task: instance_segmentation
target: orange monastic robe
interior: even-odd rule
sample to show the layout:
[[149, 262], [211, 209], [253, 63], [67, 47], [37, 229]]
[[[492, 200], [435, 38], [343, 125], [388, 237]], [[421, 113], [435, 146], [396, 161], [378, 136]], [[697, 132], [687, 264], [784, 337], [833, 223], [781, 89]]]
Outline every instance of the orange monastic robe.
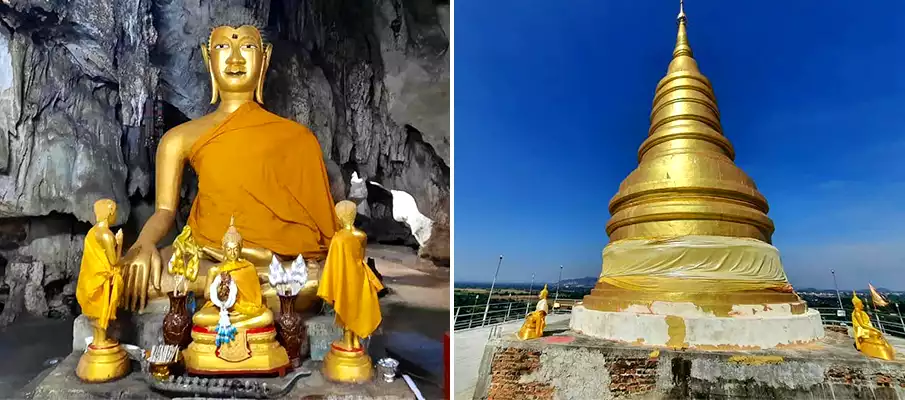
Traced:
[[197, 139], [190, 151], [189, 160], [199, 179], [197, 195], [192, 206], [188, 222], [199, 244], [219, 248], [221, 238], [228, 226], [231, 216], [235, 215], [235, 224], [247, 247], [267, 249], [281, 255], [303, 255], [307, 258], [323, 259], [338, 225], [322, 152], [314, 134], [304, 126], [266, 111], [254, 102], [248, 102], [231, 114], [221, 123]]
[[356, 236], [354, 231], [344, 229], [337, 232], [332, 241], [319, 283], [318, 295], [326, 301], [333, 304], [334, 309], [342, 325], [361, 338], [369, 337], [377, 328], [382, 320], [377, 293], [384, 288], [364, 260], [365, 236]]
[[123, 286], [123, 279], [121, 275], [115, 272], [113, 267], [107, 257], [101, 242], [97, 239], [98, 227], [92, 227], [85, 236], [84, 243], [84, 250], [81, 262], [76, 291], [77, 300], [82, 309], [82, 313], [90, 318], [97, 319], [99, 328], [106, 329], [108, 325], [108, 320], [116, 320], [116, 310], [118, 306]]

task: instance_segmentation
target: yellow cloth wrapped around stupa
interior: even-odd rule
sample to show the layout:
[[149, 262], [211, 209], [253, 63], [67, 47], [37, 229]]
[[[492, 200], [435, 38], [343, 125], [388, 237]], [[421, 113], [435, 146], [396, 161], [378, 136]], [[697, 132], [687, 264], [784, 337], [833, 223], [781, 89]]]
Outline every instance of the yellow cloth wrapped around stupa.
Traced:
[[190, 163], [199, 177], [198, 190], [188, 221], [197, 242], [202, 246], [216, 247], [230, 217], [235, 216], [247, 247], [266, 249], [282, 255], [302, 255], [306, 258], [322, 259], [328, 248], [330, 240], [339, 226], [334, 213], [332, 196], [320, 146], [314, 134], [305, 126], [266, 111], [254, 102], [246, 102], [222, 122], [196, 140], [188, 155]]
[[624, 289], [642, 291], [702, 292], [756, 290], [768, 289], [782, 291], [792, 291], [784, 272], [778, 250], [771, 245], [755, 239], [712, 236], [699, 236], [689, 235], [665, 239], [632, 239], [612, 242], [603, 250], [603, 269], [599, 281]]
[[377, 294], [383, 286], [364, 260], [364, 239], [352, 230], [344, 229], [337, 232], [333, 238], [319, 283], [318, 295], [326, 301], [333, 304], [334, 309], [344, 327], [363, 339], [369, 337], [378, 327], [382, 319]]
[[109, 259], [101, 242], [98, 238], [98, 234], [104, 234], [98, 229], [110, 229], [96, 226], [90, 229], [85, 237], [84, 251], [82, 257], [76, 291], [77, 300], [82, 309], [82, 314], [97, 320], [98, 326], [102, 329], [107, 329], [108, 321], [116, 319], [116, 312], [122, 292], [123, 286], [122, 276], [114, 271], [114, 267]]

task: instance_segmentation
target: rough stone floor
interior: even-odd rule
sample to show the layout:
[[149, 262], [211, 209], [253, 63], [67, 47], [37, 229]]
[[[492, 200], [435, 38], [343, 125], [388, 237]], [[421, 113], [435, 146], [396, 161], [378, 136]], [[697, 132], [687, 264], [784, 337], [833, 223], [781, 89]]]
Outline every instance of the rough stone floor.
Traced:
[[0, 354], [3, 358], [0, 362], [0, 399], [16, 398], [15, 394], [39, 374], [52, 365], [47, 365], [47, 360], [60, 359], [67, 356], [72, 350], [72, 319], [50, 319], [21, 316], [10, 327], [0, 330]]
[[[29, 392], [27, 398], [37, 400], [66, 399], [91, 400], [104, 398], [125, 399], [163, 400], [168, 398], [151, 390], [136, 372], [116, 381], [100, 384], [84, 384], [73, 374], [80, 354], [71, 354], [46, 376], [36, 390]], [[378, 381], [360, 385], [348, 385], [331, 383], [325, 380], [318, 371], [318, 365], [312, 365], [313, 374], [297, 381], [290, 392], [282, 397], [288, 399], [304, 399], [309, 400], [330, 398], [345, 399], [410, 400], [416, 399], [402, 379], [389, 383]], [[133, 371], [137, 371], [138, 364], [133, 362]]]

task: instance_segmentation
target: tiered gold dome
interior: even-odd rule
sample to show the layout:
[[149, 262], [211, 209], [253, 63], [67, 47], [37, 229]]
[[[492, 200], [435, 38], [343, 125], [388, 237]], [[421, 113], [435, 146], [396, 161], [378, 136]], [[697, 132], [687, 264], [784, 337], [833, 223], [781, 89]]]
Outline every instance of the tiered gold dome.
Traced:
[[767, 217], [768, 207], [766, 199], [758, 191], [753, 180], [734, 164], [734, 148], [723, 134], [716, 99], [710, 82], [699, 70], [687, 38], [685, 13], [681, 10], [678, 19], [678, 35], [673, 57], [666, 75], [657, 86], [652, 109], [649, 136], [639, 148], [639, 165], [622, 183], [617, 194], [612, 198], [609, 208], [612, 217], [606, 228], [611, 240], [673, 237], [687, 235], [705, 235], [753, 238], [769, 243], [774, 229], [772, 221]]
[[592, 310], [615, 312], [639, 307], [646, 309], [656, 302], [677, 303], [692, 303], [700, 309], [722, 317], [731, 316], [736, 305], [781, 304], [793, 314], [805, 313], [806, 306], [788, 284], [777, 250], [770, 244], [775, 225], [767, 215], [769, 205], [751, 178], [735, 165], [733, 146], [723, 134], [716, 99], [710, 82], [699, 70], [687, 38], [687, 19], [680, 5], [677, 41], [666, 75], [657, 85], [652, 108], [649, 135], [639, 149], [639, 165], [622, 183], [608, 206], [612, 217], [606, 227], [610, 242], [603, 254], [602, 274], [596, 286], [583, 301], [585, 307]]

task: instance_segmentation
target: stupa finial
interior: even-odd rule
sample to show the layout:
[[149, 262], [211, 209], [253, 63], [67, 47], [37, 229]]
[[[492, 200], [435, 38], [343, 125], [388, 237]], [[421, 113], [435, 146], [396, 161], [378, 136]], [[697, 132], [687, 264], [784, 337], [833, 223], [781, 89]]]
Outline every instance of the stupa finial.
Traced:
[[680, 10], [678, 16], [677, 16], [678, 32], [676, 45], [673, 54], [673, 59], [682, 56], [694, 57], [688, 41], [686, 29], [687, 19], [684, 9], [684, 0], [680, 0]]

